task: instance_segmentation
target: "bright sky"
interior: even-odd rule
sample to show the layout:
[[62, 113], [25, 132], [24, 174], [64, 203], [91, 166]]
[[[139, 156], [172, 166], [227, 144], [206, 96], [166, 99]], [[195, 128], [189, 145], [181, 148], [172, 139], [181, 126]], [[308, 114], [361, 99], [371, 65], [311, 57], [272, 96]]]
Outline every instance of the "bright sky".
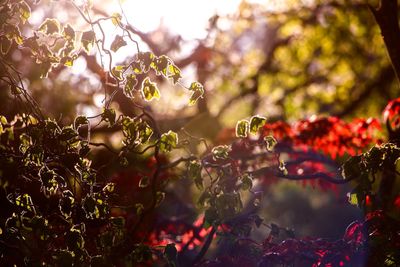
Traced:
[[205, 37], [206, 33], [205, 28], [207, 27], [208, 19], [216, 13], [223, 15], [235, 12], [241, 0], [155, 0], [122, 0], [122, 4], [124, 11], [127, 16], [130, 23], [135, 27], [145, 32], [153, 30], [157, 27], [162, 19], [165, 26], [173, 32], [180, 35], [185, 39], [193, 39]]

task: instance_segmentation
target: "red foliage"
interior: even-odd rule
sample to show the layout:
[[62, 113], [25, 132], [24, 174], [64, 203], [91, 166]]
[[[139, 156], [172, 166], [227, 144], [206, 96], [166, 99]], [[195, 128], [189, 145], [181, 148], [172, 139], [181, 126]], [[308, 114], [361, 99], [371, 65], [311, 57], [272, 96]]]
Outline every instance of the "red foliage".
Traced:
[[346, 153], [350, 155], [355, 155], [361, 152], [362, 149], [369, 146], [373, 143], [377, 143], [378, 141], [373, 134], [375, 130], [380, 130], [381, 128], [379, 121], [373, 118], [365, 119], [356, 119], [350, 122], [346, 122], [336, 117], [319, 117], [313, 116], [309, 119], [300, 121], [292, 125], [280, 121], [272, 123], [267, 123], [264, 127], [263, 132], [263, 136], [272, 135], [280, 142], [287, 143], [297, 148], [306, 150], [311, 148], [316, 151], [320, 151], [334, 159], [338, 156], [342, 156]]

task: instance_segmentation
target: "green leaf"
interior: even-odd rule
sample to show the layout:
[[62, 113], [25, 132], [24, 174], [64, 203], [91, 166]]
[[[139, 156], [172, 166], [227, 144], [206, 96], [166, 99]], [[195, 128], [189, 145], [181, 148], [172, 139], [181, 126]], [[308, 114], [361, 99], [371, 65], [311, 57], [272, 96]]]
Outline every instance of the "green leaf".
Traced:
[[189, 100], [189, 106], [190, 106], [194, 105], [197, 101], [198, 99], [202, 97], [204, 93], [204, 89], [202, 85], [198, 82], [192, 82], [189, 88], [189, 90], [193, 92]]
[[148, 176], [144, 176], [140, 179], [139, 183], [139, 187], [142, 188], [144, 188], [148, 186], [150, 182], [150, 180]]
[[6, 38], [1, 38], [0, 41], [0, 50], [3, 55], [6, 55], [9, 51], [11, 47], [12, 43], [12, 41]]
[[125, 69], [125, 66], [119, 65], [116, 66], [111, 69], [111, 73], [114, 78], [121, 81], [123, 80], [123, 73]]
[[89, 52], [92, 47], [94, 46], [95, 38], [96, 37], [94, 31], [87, 31], [82, 33], [81, 42], [86, 52]]
[[139, 61], [135, 61], [131, 63], [130, 66], [132, 70], [135, 74], [141, 74], [143, 72], [141, 63]]
[[89, 122], [86, 116], [82, 115], [78, 116], [77, 116], [74, 121], [74, 127], [75, 129], [79, 129], [79, 127], [83, 125], [87, 125]]
[[71, 41], [75, 40], [75, 31], [71, 26], [70, 24], [66, 24], [68, 25], [64, 26], [63, 31], [63, 35], [66, 40]]
[[280, 172], [285, 176], [288, 175], [288, 170], [287, 170], [285, 162], [282, 160], [281, 159], [279, 163], [279, 167], [278, 167]]
[[143, 80], [142, 85], [141, 91], [143, 98], [147, 101], [151, 101], [154, 99], [159, 99], [160, 97], [160, 93], [156, 85], [156, 83], [150, 81], [149, 77], [147, 77]]
[[63, 190], [62, 196], [59, 201], [59, 208], [61, 213], [65, 218], [69, 218], [71, 216], [75, 201], [74, 197], [71, 191], [67, 190], [65, 190], [64, 192]]
[[110, 49], [114, 52], [115, 52], [120, 48], [127, 45], [126, 41], [124, 40], [122, 36], [118, 35], [117, 35], [111, 45], [111, 48]]
[[170, 62], [170, 60], [167, 56], [163, 55], [162, 56], [155, 58], [152, 65], [154, 69], [155, 70], [157, 75], [163, 74], [161, 75], [167, 76], [167, 68]]
[[116, 113], [114, 109], [110, 108], [106, 109], [104, 109], [102, 115], [102, 120], [108, 122], [109, 122], [110, 126], [113, 126], [115, 124], [116, 118]]
[[135, 204], [136, 213], [137, 215], [141, 215], [144, 210], [144, 205], [140, 203], [136, 203], [138, 204]]
[[175, 84], [182, 78], [180, 69], [175, 65], [171, 63], [168, 67], [168, 78], [171, 78], [173, 80], [173, 84]]
[[135, 86], [138, 82], [137, 78], [136, 80], [136, 75], [132, 74], [128, 74], [126, 77], [126, 82], [123, 91], [124, 95], [128, 97], [129, 98], [133, 98], [133, 91]]
[[231, 149], [230, 146], [225, 145], [221, 145], [213, 148], [211, 152], [213, 156], [214, 160], [225, 159], [227, 159], [229, 157], [229, 153]]
[[153, 53], [149, 52], [140, 52], [138, 55], [138, 59], [140, 62], [143, 68], [144, 72], [148, 72], [150, 70], [150, 66], [151, 66], [155, 58], [155, 55]]
[[107, 183], [103, 188], [102, 191], [107, 194], [113, 193], [115, 189], [115, 183], [109, 182], [111, 183]]
[[348, 193], [348, 200], [350, 204], [358, 206], [358, 198], [357, 193]]
[[241, 185], [241, 189], [244, 190], [248, 190], [252, 188], [253, 184], [253, 179], [251, 175], [247, 173], [246, 173], [241, 176], [240, 175]]
[[121, 23], [122, 15], [118, 13], [113, 13], [111, 16], [111, 20], [114, 25], [117, 26]]
[[248, 137], [247, 136], [247, 134], [249, 130], [249, 122], [246, 120], [241, 120], [237, 122], [236, 127], [236, 136], [242, 138]]
[[138, 124], [137, 125], [137, 130], [139, 133], [138, 139], [139, 143], [143, 144], [147, 142], [149, 140], [153, 133], [153, 129], [144, 121], [140, 120]]
[[200, 161], [198, 160], [193, 160], [189, 162], [188, 169], [188, 176], [189, 178], [194, 180], [196, 186], [200, 191], [203, 187], [203, 180], [201, 174], [202, 166]]
[[264, 137], [264, 141], [266, 144], [267, 151], [271, 152], [273, 151], [276, 144], [277, 144], [277, 140], [272, 136], [269, 135], [269, 136]]
[[19, 11], [21, 16], [20, 17], [23, 23], [24, 23], [28, 20], [31, 15], [31, 10], [28, 4], [24, 1], [23, 1], [19, 3]]
[[170, 130], [170, 131], [161, 135], [159, 147], [162, 152], [169, 152], [177, 146], [178, 142], [178, 134]]
[[250, 121], [250, 133], [255, 134], [259, 131], [257, 130], [262, 127], [266, 122], [266, 118], [258, 115], [256, 115], [252, 117]]
[[50, 35], [61, 32], [60, 31], [60, 22], [56, 19], [52, 19], [48, 18], [40, 25], [38, 30], [45, 33], [45, 34]]
[[23, 44], [24, 40], [19, 29], [19, 28], [14, 25], [9, 24], [5, 24], [4, 26], [3, 24], [3, 30], [7, 39], [10, 40], [14, 39], [15, 42], [19, 45]]
[[82, 250], [80, 249], [84, 248], [84, 239], [82, 235], [81, 231], [74, 226], [66, 233], [65, 240], [67, 246], [70, 250], [75, 251]]

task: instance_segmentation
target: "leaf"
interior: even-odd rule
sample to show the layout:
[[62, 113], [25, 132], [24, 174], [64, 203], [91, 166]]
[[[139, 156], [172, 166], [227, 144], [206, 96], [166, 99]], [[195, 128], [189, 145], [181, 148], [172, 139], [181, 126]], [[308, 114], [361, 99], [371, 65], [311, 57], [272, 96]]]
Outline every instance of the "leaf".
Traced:
[[89, 52], [90, 50], [93, 46], [95, 41], [95, 36], [96, 38], [94, 31], [87, 31], [82, 33], [81, 42], [86, 52]]
[[45, 34], [50, 35], [61, 32], [60, 31], [60, 22], [56, 19], [52, 19], [48, 18], [40, 25], [38, 30], [45, 33]]
[[149, 140], [153, 133], [153, 129], [144, 121], [140, 121], [137, 126], [137, 131], [139, 132], [138, 141], [139, 143], [143, 144], [147, 142]]
[[112, 183], [108, 183], [103, 187], [102, 191], [107, 194], [113, 193], [115, 189], [115, 183], [110, 182]]
[[160, 191], [156, 192], [156, 207], [158, 207], [162, 202], [165, 198], [165, 193]]
[[241, 185], [241, 189], [244, 190], [250, 190], [252, 188], [253, 184], [253, 179], [251, 175], [247, 173], [246, 173], [241, 176], [240, 175]]
[[110, 123], [110, 126], [113, 126], [115, 123], [116, 117], [116, 113], [114, 109], [110, 108], [106, 109], [104, 109], [102, 115], [102, 120], [103, 120]]
[[86, 116], [82, 115], [78, 116], [77, 116], [74, 121], [74, 127], [75, 129], [79, 129], [80, 126], [88, 124], [89, 122]]
[[204, 93], [204, 89], [202, 85], [198, 82], [192, 82], [189, 88], [189, 90], [193, 92], [189, 100], [189, 106], [190, 106], [194, 105], [197, 101], [198, 99], [202, 97]]
[[160, 147], [160, 151], [165, 152], [169, 152], [177, 146], [178, 142], [178, 137], [177, 133], [174, 132], [170, 130], [170, 131], [161, 135], [159, 147]]
[[193, 160], [189, 162], [188, 171], [188, 176], [189, 178], [194, 180], [196, 186], [200, 191], [203, 187], [203, 180], [201, 174], [202, 166], [200, 161], [196, 160]]
[[139, 184], [139, 186], [140, 188], [144, 188], [148, 186], [150, 184], [150, 180], [148, 176], [144, 176], [140, 179]]
[[236, 127], [236, 136], [242, 138], [248, 137], [247, 136], [247, 134], [249, 130], [249, 122], [246, 120], [241, 120], [237, 122]]
[[9, 51], [11, 47], [12, 43], [12, 41], [6, 38], [1, 38], [0, 41], [0, 50], [2, 54], [2, 55], [6, 55]]
[[23, 1], [19, 3], [19, 11], [21, 16], [20, 17], [23, 23], [24, 23], [28, 20], [31, 15], [31, 10], [28, 4], [24, 1]]
[[162, 56], [155, 58], [152, 65], [155, 70], [157, 75], [163, 74], [161, 75], [167, 76], [167, 68], [169, 64], [170, 60], [167, 56], [163, 55]]
[[5, 24], [4, 26], [3, 24], [3, 30], [7, 39], [10, 40], [14, 39], [15, 42], [19, 45], [23, 44], [24, 40], [19, 29], [19, 28], [14, 25], [9, 24]]
[[160, 93], [156, 85], [156, 83], [149, 81], [151, 80], [147, 77], [143, 80], [142, 85], [141, 91], [143, 98], [147, 101], [151, 101], [154, 99], [159, 99], [160, 97]]
[[118, 35], [117, 35], [111, 45], [111, 48], [110, 49], [114, 52], [115, 52], [120, 48], [127, 45], [126, 41], [124, 40], [122, 36]]
[[182, 78], [180, 69], [175, 65], [171, 63], [168, 67], [168, 78], [172, 78], [173, 82], [173, 84], [175, 84]]
[[256, 115], [252, 117], [250, 121], [250, 133], [255, 134], [259, 131], [257, 130], [262, 127], [266, 122], [266, 118], [258, 115]]
[[134, 97], [133, 94], [134, 87], [138, 82], [137, 78], [136, 80], [136, 75], [132, 74], [128, 74], [126, 77], [126, 82], [123, 91], [124, 95], [128, 97], [128, 98], [132, 98]]
[[171, 244], [167, 244], [164, 250], [164, 254], [171, 266], [177, 266], [176, 261], [177, 261], [177, 257], [178, 253], [174, 243], [169, 243]]
[[130, 66], [132, 70], [135, 74], [141, 74], [143, 72], [141, 64], [139, 61], [133, 61], [130, 65]]
[[231, 150], [230, 146], [225, 145], [221, 145], [213, 148], [211, 152], [213, 156], [214, 160], [222, 159], [227, 159], [229, 155], [230, 150]]
[[279, 164], [279, 168], [278, 166], [280, 173], [281, 171], [281, 174], [285, 176], [288, 175], [288, 170], [287, 170], [285, 162], [282, 160], [280, 160]]
[[121, 23], [122, 15], [118, 13], [113, 13], [111, 16], [111, 20], [114, 25], [117, 26]]
[[136, 213], [137, 215], [141, 215], [144, 210], [144, 205], [140, 203], [136, 203], [138, 204], [135, 204]]
[[111, 73], [114, 78], [121, 81], [123, 80], [123, 73], [125, 70], [125, 66], [118, 65], [116, 66], [111, 69]]
[[153, 53], [149, 52], [140, 52], [138, 55], [138, 59], [140, 62], [143, 68], [144, 72], [148, 72], [150, 69], [151, 63], [152, 65], [154, 58], [155, 60], [155, 55]]
[[277, 140], [272, 136], [269, 135], [269, 136], [264, 137], [264, 141], [266, 144], [267, 151], [271, 152], [273, 151], [276, 144], [277, 144]]
[[73, 41], [75, 38], [75, 30], [70, 26], [72, 25], [68, 24], [63, 28], [63, 35], [65, 39], [69, 41]]

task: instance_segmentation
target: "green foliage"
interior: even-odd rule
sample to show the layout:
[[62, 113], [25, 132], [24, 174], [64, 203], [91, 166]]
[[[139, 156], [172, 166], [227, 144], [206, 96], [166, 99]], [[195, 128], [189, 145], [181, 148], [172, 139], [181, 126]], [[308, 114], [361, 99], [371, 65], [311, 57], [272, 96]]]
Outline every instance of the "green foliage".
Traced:
[[160, 147], [160, 151], [165, 152], [171, 152], [172, 150], [173, 149], [177, 147], [178, 141], [178, 134], [170, 130], [170, 131], [161, 135], [159, 146]]
[[237, 122], [236, 127], [236, 136], [242, 138], [247, 137], [247, 136], [249, 129], [249, 122], [246, 120], [241, 120]]
[[155, 82], [151, 82], [150, 78], [147, 77], [143, 80], [141, 89], [142, 97], [147, 101], [151, 101], [154, 99], [159, 99], [160, 97], [160, 91], [159, 91]]

